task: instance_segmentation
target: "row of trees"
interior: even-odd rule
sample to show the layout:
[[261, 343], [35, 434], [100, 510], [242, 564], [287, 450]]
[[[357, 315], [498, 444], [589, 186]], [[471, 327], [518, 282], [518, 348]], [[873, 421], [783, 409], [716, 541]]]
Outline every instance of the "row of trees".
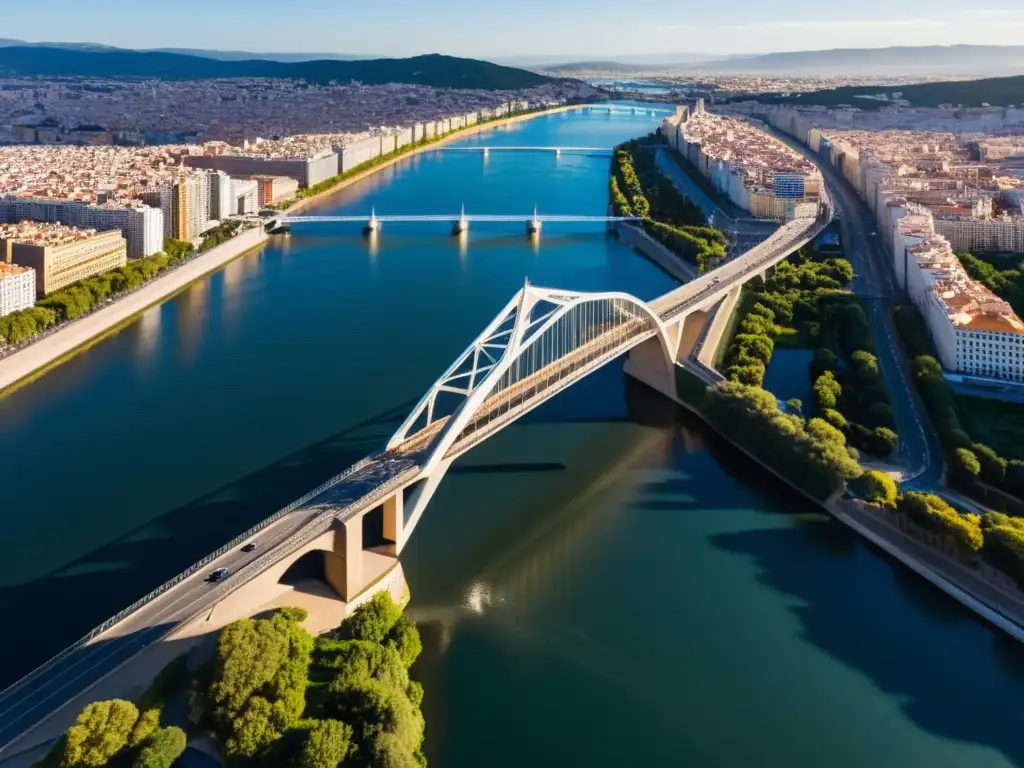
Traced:
[[[873, 351], [873, 343], [867, 318], [862, 306], [844, 287], [853, 277], [852, 265], [843, 258], [811, 258], [801, 253], [778, 265], [766, 281], [749, 283], [744, 298], [745, 313], [725, 357], [725, 374], [730, 380], [752, 386], [761, 386], [774, 349], [774, 341], [781, 329], [778, 323], [797, 325], [806, 341], [821, 344], [810, 366], [816, 415], [841, 431], [853, 447], [879, 456], [887, 456], [896, 445], [895, 421]], [[846, 362], [841, 362], [833, 347], [844, 355]]]
[[1024, 460], [1005, 458], [988, 445], [973, 440], [960, 418], [955, 396], [942, 375], [942, 366], [936, 358], [930, 335], [922, 317], [913, 305], [902, 305], [894, 308], [894, 320], [905, 349], [910, 358], [914, 383], [922, 398], [944, 449], [949, 468], [949, 481], [966, 492], [976, 491], [980, 481], [1019, 498], [1024, 498]]
[[969, 559], [979, 554], [983, 559], [1015, 580], [1024, 589], [1024, 519], [994, 512], [980, 516], [959, 512], [938, 496], [916, 492], [899, 493], [895, 483], [889, 476], [874, 470], [864, 474], [857, 483], [860, 493], [870, 502], [904, 514], [920, 527], [938, 534], [949, 535], [964, 558]]
[[855, 450], [846, 446], [844, 433], [819, 418], [813, 418], [806, 422], [799, 416], [781, 411], [774, 396], [762, 389], [734, 382], [721, 382], [707, 391], [701, 408], [710, 423], [735, 442], [744, 447], [779, 475], [819, 499], [826, 499], [845, 483], [862, 475]]
[[636, 140], [619, 147], [615, 154], [610, 181], [610, 200], [616, 215], [641, 217], [648, 234], [687, 261], [695, 265], [702, 274], [726, 257], [727, 237], [720, 231], [707, 226], [701, 209], [682, 195], [671, 181], [664, 176], [658, 168], [651, 147]]
[[38, 301], [35, 307], [12, 313], [0, 318], [0, 343], [8, 344], [21, 343], [58, 324], [76, 319], [110, 298], [135, 289], [157, 276], [161, 271], [190, 257], [193, 253], [192, 244], [166, 239], [164, 252], [147, 257], [133, 260], [122, 267], [100, 275], [88, 278], [49, 295]]

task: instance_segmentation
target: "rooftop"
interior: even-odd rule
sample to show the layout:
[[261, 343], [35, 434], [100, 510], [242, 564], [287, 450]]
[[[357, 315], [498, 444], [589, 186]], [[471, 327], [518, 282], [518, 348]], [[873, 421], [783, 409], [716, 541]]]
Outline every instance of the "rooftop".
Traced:
[[0, 224], [0, 240], [9, 240], [16, 243], [50, 247], [66, 245], [72, 243], [86, 240], [97, 235], [97, 230], [80, 228], [59, 223], [49, 223], [29, 221], [23, 221], [18, 223], [8, 224]]

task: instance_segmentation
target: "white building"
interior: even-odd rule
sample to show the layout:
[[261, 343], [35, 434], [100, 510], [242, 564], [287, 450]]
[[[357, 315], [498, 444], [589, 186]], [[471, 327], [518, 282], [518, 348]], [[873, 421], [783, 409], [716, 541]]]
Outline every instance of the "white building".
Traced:
[[259, 186], [257, 180], [231, 178], [231, 190], [234, 212], [239, 215], [256, 214], [259, 210]]
[[0, 262], [0, 316], [4, 316], [13, 312], [34, 307], [36, 295], [36, 277], [34, 269]]
[[971, 280], [959, 262], [946, 238], [934, 232], [933, 222], [927, 210], [913, 204], [891, 206], [891, 210], [904, 214], [893, 223], [897, 278], [924, 317], [941, 363], [948, 370], [979, 377], [1017, 381], [1024, 381], [1024, 325], [1009, 305], [982, 285]]

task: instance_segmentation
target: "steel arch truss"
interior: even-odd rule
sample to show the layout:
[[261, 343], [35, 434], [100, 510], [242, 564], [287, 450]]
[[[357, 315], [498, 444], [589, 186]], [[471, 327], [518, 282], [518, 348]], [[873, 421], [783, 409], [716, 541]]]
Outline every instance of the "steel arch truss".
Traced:
[[[659, 337], [667, 357], [678, 342], [676, 328], [669, 332], [654, 311], [638, 298], [621, 292], [575, 293], [541, 288], [526, 284], [444, 374], [436, 381], [388, 443], [389, 450], [416, 445], [429, 453], [420, 466], [428, 473], [554, 395], [589, 372], [647, 338]], [[453, 411], [439, 406], [442, 396], [447, 399], [458, 398]]]

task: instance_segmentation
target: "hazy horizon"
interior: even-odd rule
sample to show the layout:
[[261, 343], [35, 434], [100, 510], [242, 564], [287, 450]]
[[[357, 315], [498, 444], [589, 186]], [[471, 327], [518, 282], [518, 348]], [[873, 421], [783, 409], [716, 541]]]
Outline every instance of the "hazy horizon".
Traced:
[[[34, 42], [88, 42], [127, 48], [172, 48], [393, 56], [436, 53], [492, 59], [525, 59], [603, 60], [644, 55], [734, 55], [843, 48], [971, 44], [978, 45], [1019, 45], [1024, 29], [1024, 7], [1006, 2], [988, 2], [985, 8], [971, 8], [946, 0], [914, 9], [877, 0], [859, 2], [855, 14], [831, 17], [819, 0], [797, 0], [776, 9], [748, 0], [684, 10], [669, 0], [648, 0], [641, 13], [632, 18], [609, 0], [562, 0], [556, 5], [544, 0], [523, 0], [512, 7], [486, 7], [464, 0], [425, 4], [417, 0], [392, 0], [384, 17], [373, 5], [344, 8], [327, 0], [293, 0], [283, 15], [279, 4], [266, 0], [213, 4], [192, 0], [149, 6], [101, 0], [83, 4], [75, 0], [57, 0], [46, 7], [22, 5], [5, 9], [2, 36]], [[579, 42], [566, 51], [566, 37]]]

